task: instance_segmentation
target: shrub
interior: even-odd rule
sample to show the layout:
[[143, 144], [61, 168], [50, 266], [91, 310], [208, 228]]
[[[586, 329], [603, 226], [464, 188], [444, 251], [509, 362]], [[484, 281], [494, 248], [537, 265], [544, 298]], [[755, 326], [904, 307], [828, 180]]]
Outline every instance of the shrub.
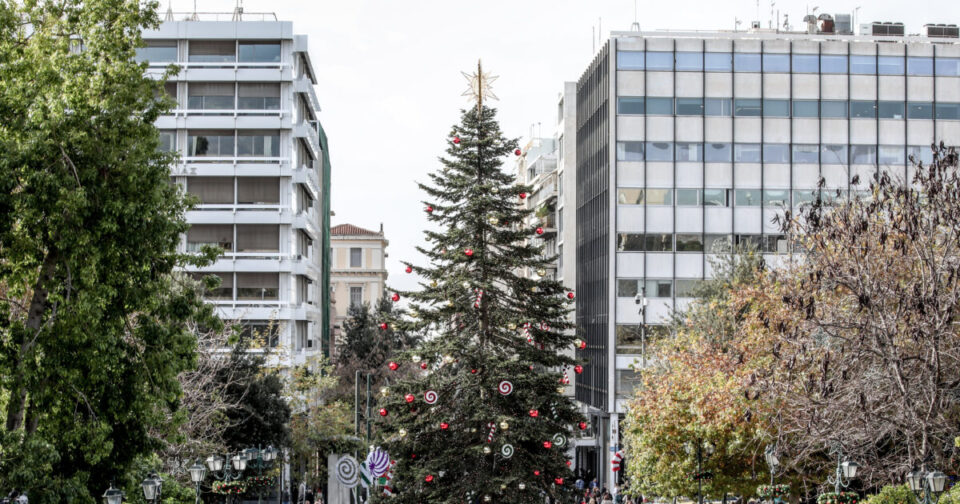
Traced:
[[[888, 485], [881, 488], [878, 494], [868, 496], [866, 499], [866, 504], [917, 504], [917, 499], [911, 490], [905, 485]], [[947, 504], [942, 499], [940, 504]]]

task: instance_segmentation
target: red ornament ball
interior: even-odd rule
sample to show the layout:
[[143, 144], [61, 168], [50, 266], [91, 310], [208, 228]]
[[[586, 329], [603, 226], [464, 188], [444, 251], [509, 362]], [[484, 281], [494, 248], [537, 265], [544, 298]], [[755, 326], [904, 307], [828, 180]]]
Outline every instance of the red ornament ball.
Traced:
[[575, 296], [574, 292], [568, 292], [567, 294], [567, 298], [571, 300], [572, 300], [576, 297]]
[[566, 464], [568, 467], [572, 465], [572, 463], [569, 459], [568, 461], [567, 459]]
[[386, 417], [388, 414], [388, 413], [387, 409], [383, 408], [382, 407], [379, 411], [379, 415], [382, 417]]
[[422, 370], [426, 370], [428, 366], [426, 362], [422, 362], [420, 365], [420, 366]]
[[446, 430], [449, 428], [449, 424], [445, 422], [441, 422], [440, 425], [441, 430]]
[[406, 402], [408, 403], [412, 403], [415, 399], [414, 395], [412, 394], [407, 394], [405, 397]]
[[432, 482], [434, 478], [433, 475], [428, 475], [425, 477], [425, 481], [429, 483], [430, 482]]
[[472, 249], [468, 248], [464, 250], [465, 255], [471, 258], [474, 253], [474, 251]]
[[580, 365], [576, 365], [574, 368], [575, 373], [577, 374], [581, 374], [583, 371], [583, 367]]
[[455, 136], [453, 139], [453, 143], [457, 145], [459, 145], [461, 141], [460, 137], [459, 136]]
[[411, 459], [415, 459], [416, 458], [416, 454], [414, 453], [411, 454]]
[[399, 366], [396, 362], [392, 361], [390, 362], [389, 362], [388, 366], [391, 371], [395, 371], [397, 370]]
[[535, 476], [539, 476], [540, 475], [540, 471], [539, 470], [535, 470], [534, 473]]
[[425, 210], [429, 213], [432, 213], [434, 209], [432, 206], [428, 205]]
[[384, 322], [385, 323], [381, 323], [379, 326], [381, 330], [385, 330], [388, 328], [388, 324]]
[[477, 369], [471, 369], [471, 374], [475, 374], [477, 373]]
[[556, 485], [563, 485], [564, 480], [563, 479], [558, 477], [559, 478], [555, 478], [554, 481]]
[[400, 300], [400, 296], [398, 293], [394, 293], [391, 297], [391, 300], [395, 302], [399, 301]]
[[514, 153], [516, 156], [520, 156], [522, 152], [521, 149], [517, 148], [514, 152]]
[[552, 446], [552, 445], [551, 441], [544, 441], [543, 443], [543, 447], [546, 449], [550, 449]]
[[585, 341], [581, 341], [580, 345], [580, 349], [585, 349], [587, 345]]
[[534, 409], [533, 409], [529, 411], [529, 416], [535, 418], [537, 418], [539, 414], [538, 410]]
[[536, 229], [536, 233], [537, 235], [541, 235], [545, 232], [544, 231], [543, 227], [537, 227]]
[[408, 273], [412, 273], [413, 270], [411, 266], [407, 266], [405, 269], [405, 272]]
[[525, 192], [521, 192], [519, 195], [520, 199], [526, 199], [527, 195]]
[[532, 366], [531, 364], [529, 367], [530, 370], [533, 370], [534, 368], [533, 364]]
[[587, 423], [583, 421], [579, 422], [578, 426], [580, 430], [586, 430], [587, 426]]

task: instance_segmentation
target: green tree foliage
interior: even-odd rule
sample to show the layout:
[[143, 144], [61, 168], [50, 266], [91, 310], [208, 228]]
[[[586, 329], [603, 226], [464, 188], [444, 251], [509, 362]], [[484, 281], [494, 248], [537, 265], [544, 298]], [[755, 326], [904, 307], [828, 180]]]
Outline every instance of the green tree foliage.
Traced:
[[151, 446], [148, 429], [165, 419], [179, 396], [178, 374], [194, 364], [195, 339], [186, 321], [212, 317], [197, 291], [170, 273], [189, 259], [175, 253], [179, 237], [185, 229], [185, 200], [169, 182], [169, 155], [160, 154], [154, 121], [169, 104], [157, 99], [163, 84], [144, 76], [145, 67], [133, 61], [135, 48], [141, 44], [140, 29], [157, 25], [156, 3], [133, 0], [101, 0], [21, 1], [0, 0], [0, 189], [0, 390], [3, 430], [0, 436], [0, 488], [20, 487], [29, 491], [32, 503], [89, 502]]
[[[865, 500], [866, 504], [917, 504], [917, 499], [913, 492], [909, 489], [907, 485], [903, 484], [901, 485], [889, 485], [882, 487], [878, 493], [873, 495], [867, 496]], [[944, 495], [940, 502], [943, 504], [955, 504], [955, 501], [950, 499], [950, 493]]]
[[228, 401], [235, 405], [224, 412], [226, 419], [226, 428], [223, 434], [223, 439], [227, 447], [233, 451], [260, 446], [265, 447], [269, 445], [276, 447], [286, 446], [289, 442], [289, 424], [291, 416], [291, 409], [285, 397], [285, 384], [277, 369], [264, 367], [269, 354], [266, 350], [251, 351], [250, 345], [237, 345], [230, 354], [231, 364], [221, 369], [224, 381], [230, 380], [225, 392]]
[[[452, 128], [446, 157], [441, 158], [442, 169], [430, 175], [431, 184], [420, 184], [428, 196], [429, 218], [439, 229], [426, 232], [427, 245], [418, 248], [433, 264], [413, 269], [426, 280], [421, 291], [399, 294], [411, 300], [410, 317], [387, 322], [401, 330], [431, 335], [415, 349], [404, 353], [398, 361], [417, 373], [392, 385], [379, 404], [387, 414], [378, 424], [388, 451], [397, 462], [394, 480], [396, 503], [457, 502], [489, 495], [492, 502], [542, 502], [544, 492], [556, 496], [572, 492], [572, 474], [559, 438], [571, 439], [581, 416], [559, 387], [563, 368], [575, 362], [560, 351], [571, 348], [574, 336], [567, 334], [568, 292], [555, 280], [522, 278], [516, 273], [524, 268], [535, 270], [550, 265], [540, 246], [531, 244], [535, 227], [526, 224], [532, 212], [521, 207], [519, 194], [531, 190], [500, 169], [504, 158], [516, 148], [516, 141], [504, 138], [491, 108], [463, 112], [461, 123]], [[502, 381], [512, 382], [512, 393], [506, 396], [497, 391]], [[425, 401], [428, 390], [439, 396], [433, 406]], [[509, 459], [500, 454], [510, 444], [515, 451]], [[529, 338], [523, 327], [529, 322]], [[496, 429], [490, 438], [490, 423]]]

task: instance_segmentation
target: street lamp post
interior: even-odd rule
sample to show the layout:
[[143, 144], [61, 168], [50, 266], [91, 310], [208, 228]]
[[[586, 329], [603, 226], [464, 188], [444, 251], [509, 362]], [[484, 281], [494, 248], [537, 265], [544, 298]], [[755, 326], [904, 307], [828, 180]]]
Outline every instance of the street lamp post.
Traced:
[[918, 499], [922, 496], [923, 500], [923, 504], [936, 504], [941, 493], [943, 492], [946, 480], [945, 474], [939, 471], [925, 472], [922, 469], [918, 471], [913, 471], [908, 474], [906, 478], [910, 489], [917, 495]]
[[[208, 456], [205, 461], [212, 474], [217, 478], [225, 482], [239, 480], [246, 467], [248, 459], [246, 452], [241, 452], [230, 457], [229, 453], [222, 457], [215, 455]], [[190, 469], [192, 479], [194, 475], [194, 469], [198, 464], [201, 470], [206, 471], [199, 462]], [[195, 479], [197, 486], [198, 504], [199, 502], [199, 482]], [[199, 480], [203, 480], [204, 474], [200, 473]]]
[[835, 493], [839, 500], [840, 489], [849, 487], [850, 483], [856, 476], [857, 471], [859, 467], [858, 463], [851, 461], [843, 461], [843, 453], [841, 444], [835, 444], [831, 451], [832, 454], [836, 454], [837, 458], [837, 464], [834, 477], [828, 477], [828, 483], [833, 484], [835, 488]]
[[200, 504], [200, 486], [206, 474], [206, 469], [199, 459], [188, 469], [192, 481], [195, 484], [196, 504]]
[[156, 472], [152, 472], [142, 481], [141, 485], [145, 500], [154, 504], [159, 503], [161, 497], [163, 480]]
[[111, 482], [110, 487], [106, 490], [103, 496], [104, 502], [106, 504], [122, 504], [124, 493], [120, 490], [115, 488]]
[[695, 476], [698, 486], [698, 504], [703, 504], [702, 485], [702, 481], [704, 477], [704, 473], [702, 467], [704, 459], [710, 456], [714, 453], [715, 448], [709, 441], [705, 442], [700, 438], [696, 438], [695, 445], [687, 442], [686, 447], [687, 454], [696, 455], [697, 467], [697, 472]]
[[[262, 475], [263, 469], [267, 468], [277, 456], [277, 450], [271, 446], [264, 448], [263, 449], [259, 444], [257, 448], [250, 448], [243, 451], [248, 461], [250, 466], [256, 468], [258, 477]], [[258, 489], [258, 503], [262, 503], [262, 493], [260, 489]]]
[[770, 471], [770, 486], [773, 487], [774, 483], [775, 474], [779, 466], [779, 459], [776, 454], [776, 447], [773, 445], [769, 445], [765, 448], [764, 455], [765, 459]]

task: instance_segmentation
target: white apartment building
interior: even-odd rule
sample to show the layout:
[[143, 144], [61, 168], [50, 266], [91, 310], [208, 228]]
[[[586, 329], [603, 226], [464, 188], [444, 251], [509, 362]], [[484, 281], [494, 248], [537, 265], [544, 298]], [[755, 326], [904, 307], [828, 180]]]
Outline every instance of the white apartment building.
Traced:
[[307, 355], [319, 351], [329, 332], [322, 304], [326, 302], [324, 247], [329, 221], [329, 163], [325, 156], [325, 137], [317, 119], [319, 104], [314, 88], [316, 82], [305, 35], [294, 35], [292, 23], [279, 21], [271, 14], [175, 15], [171, 11], [158, 29], [143, 33], [148, 46], [138, 51], [138, 59], [149, 62], [149, 73], [159, 73], [169, 64], [177, 64], [181, 71], [167, 82], [167, 93], [176, 100], [176, 108], [156, 121], [166, 148], [178, 152], [181, 160], [171, 168], [172, 179], [200, 203], [186, 215], [191, 227], [183, 238], [181, 249], [190, 253], [205, 245], [221, 246], [226, 252], [214, 263], [194, 272], [218, 275], [223, 282], [210, 299], [225, 320], [240, 320], [246, 335], [260, 335], [264, 344], [275, 348], [273, 365], [284, 367], [304, 362]]
[[[926, 28], [930, 36], [903, 36], [903, 25], [866, 25], [867, 35], [840, 34], [822, 19], [812, 19], [805, 33], [756, 29], [748, 32], [614, 32], [575, 85], [575, 107], [562, 130], [575, 138], [575, 199], [565, 216], [565, 225], [576, 227], [577, 328], [588, 347], [577, 354], [588, 363], [576, 382], [576, 398], [588, 407], [598, 436], [596, 448], [578, 447], [578, 462], [594, 466], [601, 480], [609, 486], [615, 475], [610, 470], [610, 457], [619, 445], [619, 419], [637, 378], [629, 366], [641, 357], [646, 342], [663, 334], [668, 315], [688, 302], [691, 289], [710, 274], [710, 252], [737, 243], [754, 243], [774, 265], [790, 251], [773, 218], [779, 212], [812, 199], [823, 176], [825, 199], [865, 190], [873, 174], [884, 171], [902, 179], [912, 175], [908, 155], [928, 163], [931, 142], [960, 143], [960, 46], [953, 27]], [[574, 108], [569, 98], [564, 108]]]
[[[385, 294], [387, 276], [386, 263], [388, 241], [385, 237], [382, 224], [379, 231], [373, 231], [350, 224], [341, 224], [331, 228], [331, 299], [334, 324], [334, 343], [342, 336], [343, 322], [348, 318], [350, 307], [368, 304], [373, 310]], [[334, 358], [337, 354], [336, 343], [330, 351]]]

